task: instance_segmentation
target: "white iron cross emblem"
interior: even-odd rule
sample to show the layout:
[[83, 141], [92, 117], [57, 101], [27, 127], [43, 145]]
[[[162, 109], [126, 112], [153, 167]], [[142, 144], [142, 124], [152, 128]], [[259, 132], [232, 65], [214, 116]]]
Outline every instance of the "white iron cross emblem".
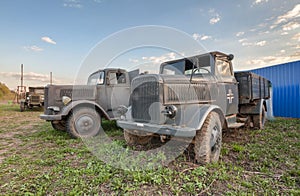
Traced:
[[229, 104], [231, 104], [233, 99], [234, 99], [234, 94], [232, 93], [232, 89], [229, 89], [227, 94], [227, 98], [229, 102]]

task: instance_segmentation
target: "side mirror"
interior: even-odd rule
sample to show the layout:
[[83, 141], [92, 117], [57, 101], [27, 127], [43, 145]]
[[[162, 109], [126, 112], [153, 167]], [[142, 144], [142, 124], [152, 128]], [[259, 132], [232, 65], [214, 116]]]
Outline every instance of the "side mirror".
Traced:
[[234, 55], [233, 54], [229, 54], [227, 57], [228, 60], [230, 61], [234, 59]]

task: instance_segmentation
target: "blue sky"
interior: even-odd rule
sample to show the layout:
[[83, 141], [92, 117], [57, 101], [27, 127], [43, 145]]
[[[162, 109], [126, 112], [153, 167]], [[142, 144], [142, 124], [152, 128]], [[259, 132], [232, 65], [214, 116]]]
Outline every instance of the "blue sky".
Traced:
[[[82, 64], [96, 45], [100, 42], [122, 30], [144, 25], [156, 25], [169, 27], [186, 33], [189, 38], [195, 40], [208, 51], [220, 51], [235, 54], [234, 67], [237, 70], [251, 69], [300, 59], [300, 3], [296, 0], [229, 0], [223, 1], [213, 0], [209, 1], [195, 0], [153, 0], [149, 1], [143, 0], [28, 0], [2, 0], [0, 4], [0, 80], [12, 89], [19, 85], [20, 64], [24, 64], [25, 75], [24, 80], [25, 85], [29, 86], [46, 85], [49, 81], [49, 73], [53, 71], [54, 83], [59, 84], [72, 83], [77, 76]], [[171, 51], [161, 50], [140, 50], [133, 52], [129, 52], [117, 61], [127, 65], [141, 64], [149, 62], [156, 63], [177, 57]], [[127, 37], [129, 41], [135, 39], [134, 35]], [[189, 55], [193, 53], [183, 51], [183, 55]], [[116, 43], [110, 47], [117, 47]]]

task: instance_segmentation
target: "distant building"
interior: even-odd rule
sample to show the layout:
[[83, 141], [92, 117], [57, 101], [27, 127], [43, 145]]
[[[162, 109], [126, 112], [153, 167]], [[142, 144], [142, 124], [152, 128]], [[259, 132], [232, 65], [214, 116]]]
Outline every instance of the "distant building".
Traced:
[[297, 61], [281, 64], [263, 68], [252, 70], [251, 71], [258, 74], [263, 76], [268, 79], [272, 82], [273, 94], [273, 113], [275, 117], [287, 117], [300, 118], [300, 60]]

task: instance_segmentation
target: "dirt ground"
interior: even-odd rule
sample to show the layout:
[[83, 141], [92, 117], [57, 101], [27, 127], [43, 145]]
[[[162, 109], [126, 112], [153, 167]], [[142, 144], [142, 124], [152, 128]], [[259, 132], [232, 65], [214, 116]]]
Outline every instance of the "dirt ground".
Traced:
[[[14, 109], [7, 108], [7, 112], [5, 108], [0, 113], [0, 164], [7, 155], [7, 151], [17, 151], [20, 146], [22, 145], [22, 141], [18, 137], [18, 135], [26, 135], [38, 131], [35, 126], [44, 121], [39, 118], [39, 114], [43, 112], [40, 108], [34, 108], [31, 110], [27, 110], [23, 112], [20, 112], [17, 104], [14, 104]], [[9, 102], [5, 101], [0, 101], [0, 105], [5, 105]]]
[[[139, 181], [140, 177], [134, 172], [129, 174], [123, 171], [114, 170], [113, 178], [108, 178], [101, 186], [109, 194], [126, 193], [127, 187], [134, 187], [138, 191], [132, 193], [138, 195], [146, 190], [153, 194], [157, 191], [164, 193], [174, 194], [179, 187], [181, 193], [191, 192], [182, 195], [192, 195], [205, 192], [210, 193], [236, 195], [243, 193], [262, 195], [276, 194], [283, 195], [296, 194], [300, 192], [299, 161], [299, 146], [300, 124], [299, 119], [284, 120], [280, 119], [276, 122], [269, 122], [266, 130], [254, 130], [240, 129], [225, 131], [223, 135], [222, 154], [218, 165], [210, 165], [208, 170], [201, 167], [206, 173], [200, 173], [204, 178], [195, 173], [200, 166], [194, 163], [193, 158], [189, 159], [186, 153], [168, 165], [165, 169], [172, 174], [161, 173], [153, 174], [153, 178], [171, 179], [174, 185], [170, 184], [156, 184], [151, 180]], [[61, 178], [60, 173], [70, 171], [75, 173], [87, 171], [85, 180], [93, 179], [99, 175], [98, 168], [106, 169], [103, 174], [112, 175], [108, 165], [93, 162], [90, 153], [83, 153], [79, 156], [75, 154], [80, 153], [83, 148], [79, 140], [73, 140], [65, 134], [55, 132], [48, 123], [38, 117], [44, 112], [39, 108], [20, 112], [18, 105], [9, 105], [5, 102], [0, 102], [0, 164], [3, 168], [2, 179], [10, 178], [0, 189], [9, 194], [12, 186], [20, 189], [23, 183], [27, 183], [26, 190], [36, 193], [37, 189], [33, 189], [32, 186], [43, 187], [49, 194], [55, 194], [58, 190], [65, 193], [72, 190], [68, 182]], [[99, 183], [88, 184], [84, 183], [76, 183], [77, 191], [84, 188], [98, 191]], [[100, 165], [94, 170], [88, 171], [84, 161]], [[195, 187], [194, 180], [198, 180], [202, 188], [191, 190], [188, 186]], [[124, 138], [119, 133], [112, 137], [124, 144]], [[68, 167], [57, 164], [66, 160], [73, 160]], [[24, 161], [25, 166], [14, 161], [14, 155], [19, 156], [19, 160]], [[27, 172], [33, 162], [38, 169], [32, 170], [33, 174]], [[51, 138], [50, 140], [44, 140], [37, 135], [44, 131], [43, 136]], [[42, 171], [41, 180], [34, 181], [32, 175], [36, 178]], [[53, 182], [63, 186], [52, 187]], [[81, 174], [79, 173], [76, 179], [81, 179]], [[7, 171], [13, 171], [14, 175], [7, 173]], [[42, 160], [39, 153], [44, 153]], [[75, 178], [71, 175], [69, 181]], [[58, 136], [59, 140], [52, 139]], [[52, 153], [53, 148], [57, 154]], [[117, 181], [124, 182], [119, 185]], [[57, 160], [52, 160], [55, 155]], [[48, 171], [52, 176], [47, 176]], [[38, 127], [44, 127], [43, 131]], [[128, 186], [122, 187], [124, 183]]]

